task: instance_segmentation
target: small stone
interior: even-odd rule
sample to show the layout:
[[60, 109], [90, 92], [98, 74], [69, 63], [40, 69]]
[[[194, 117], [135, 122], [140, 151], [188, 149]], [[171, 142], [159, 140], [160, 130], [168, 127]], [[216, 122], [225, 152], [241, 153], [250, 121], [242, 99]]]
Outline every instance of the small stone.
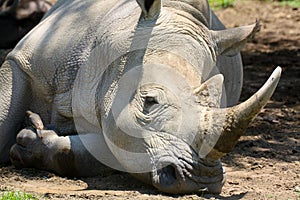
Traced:
[[239, 182], [228, 181], [229, 184], [234, 185], [239, 185]]
[[300, 192], [300, 186], [295, 186], [294, 189], [295, 192]]

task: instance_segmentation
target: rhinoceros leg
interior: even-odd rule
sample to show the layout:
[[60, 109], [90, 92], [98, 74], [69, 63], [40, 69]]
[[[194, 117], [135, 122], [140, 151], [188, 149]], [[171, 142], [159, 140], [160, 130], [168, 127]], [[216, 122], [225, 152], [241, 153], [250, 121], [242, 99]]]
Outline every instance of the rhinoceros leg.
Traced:
[[[65, 136], [58, 136], [54, 130], [45, 130], [35, 129], [36, 125], [32, 127], [27, 127], [19, 132], [16, 138], [16, 143], [12, 147], [10, 153], [11, 162], [17, 167], [31, 167], [53, 171], [62, 176], [90, 176], [98, 174], [106, 174], [112, 171], [112, 169], [99, 162], [105, 159], [109, 159], [109, 162], [113, 161], [113, 162], [117, 163], [113, 156], [106, 145], [105, 141], [102, 134], [89, 134]], [[89, 147], [94, 149], [86, 149]], [[106, 164], [110, 164], [107, 161]]]
[[21, 124], [24, 119], [25, 111], [27, 108], [29, 102], [30, 96], [29, 81], [28, 83], [27, 77], [24, 73], [17, 65], [15, 62], [8, 60], [3, 63], [0, 69], [0, 163], [4, 163], [9, 161], [9, 151], [11, 147], [15, 142], [15, 138]]

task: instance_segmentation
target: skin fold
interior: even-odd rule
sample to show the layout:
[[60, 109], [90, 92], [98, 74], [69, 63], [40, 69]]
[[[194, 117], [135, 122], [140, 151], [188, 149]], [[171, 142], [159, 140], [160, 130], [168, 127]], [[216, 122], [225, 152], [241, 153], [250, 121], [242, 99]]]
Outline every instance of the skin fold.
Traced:
[[219, 159], [231, 150], [248, 125], [266, 103], [274, 91], [279, 80], [281, 69], [277, 68], [263, 87], [248, 100], [236, 106], [242, 87], [242, 65], [239, 53], [247, 41], [253, 37], [260, 27], [258, 22], [248, 26], [226, 29], [210, 9], [207, 1], [201, 0], [121, 0], [102, 0], [96, 1], [62, 0], [52, 7], [38, 26], [23, 39], [7, 57], [0, 70], [0, 163], [11, 161], [16, 167], [32, 167], [54, 171], [63, 176], [88, 176], [107, 173], [112, 170], [124, 171], [164, 192], [171, 193], [194, 193], [206, 191], [212, 193], [220, 193], [225, 180], [225, 172]]

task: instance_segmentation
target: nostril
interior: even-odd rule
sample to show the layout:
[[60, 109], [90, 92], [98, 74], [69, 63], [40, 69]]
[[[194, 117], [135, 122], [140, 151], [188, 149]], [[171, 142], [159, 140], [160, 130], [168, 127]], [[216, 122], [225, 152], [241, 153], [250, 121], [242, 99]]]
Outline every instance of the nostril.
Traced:
[[159, 181], [161, 185], [168, 186], [173, 185], [177, 180], [176, 174], [176, 170], [172, 165], [168, 165], [168, 166], [162, 168], [159, 172]]
[[163, 168], [163, 171], [167, 174], [169, 174], [169, 176], [174, 177], [176, 180], [176, 175], [175, 168], [173, 166], [169, 165], [168, 166]]

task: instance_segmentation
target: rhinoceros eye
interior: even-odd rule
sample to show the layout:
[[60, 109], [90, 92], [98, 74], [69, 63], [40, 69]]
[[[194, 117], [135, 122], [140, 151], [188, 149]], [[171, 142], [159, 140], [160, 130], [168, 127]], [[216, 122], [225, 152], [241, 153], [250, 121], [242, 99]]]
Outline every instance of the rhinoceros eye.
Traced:
[[156, 97], [149, 96], [145, 97], [145, 99], [144, 104], [145, 108], [149, 108], [156, 104], [159, 104]]

